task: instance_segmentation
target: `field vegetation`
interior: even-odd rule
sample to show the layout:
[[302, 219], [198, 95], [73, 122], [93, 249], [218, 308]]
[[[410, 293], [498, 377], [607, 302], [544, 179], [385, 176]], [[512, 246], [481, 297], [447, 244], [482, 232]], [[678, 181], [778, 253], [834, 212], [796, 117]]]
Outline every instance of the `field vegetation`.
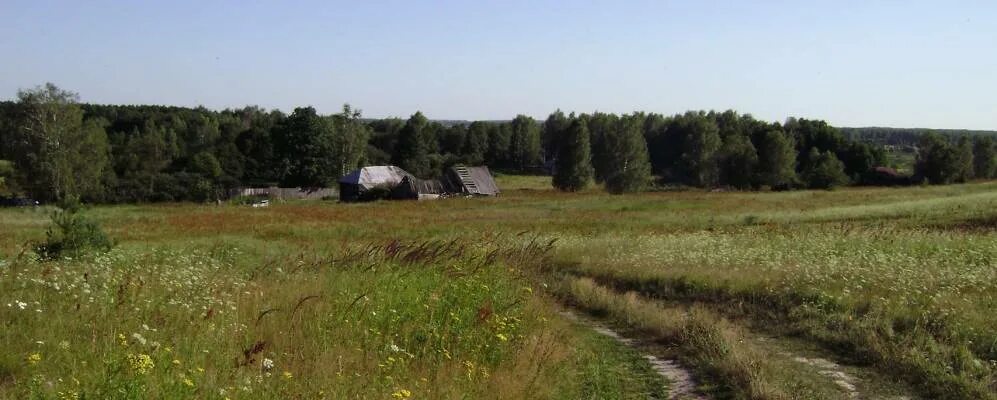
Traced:
[[847, 188], [833, 191], [753, 192], [663, 191], [618, 196], [590, 188], [572, 193], [553, 191], [549, 177], [499, 176], [500, 198], [351, 204], [322, 201], [281, 202], [264, 209], [235, 205], [171, 204], [102, 206], [81, 211], [103, 228], [116, 244], [112, 251], [45, 261], [32, 250], [45, 239], [52, 211], [43, 207], [0, 210], [0, 347], [0, 398], [664, 398], [668, 388], [637, 352], [592, 333], [558, 314], [560, 307], [578, 308], [653, 344], [655, 350], [693, 370], [701, 391], [715, 398], [849, 398], [855, 393], [787, 357], [802, 346], [867, 374], [857, 390], [870, 399], [904, 395], [921, 398], [992, 399], [997, 388], [997, 320], [997, 184], [990, 182], [897, 188]]

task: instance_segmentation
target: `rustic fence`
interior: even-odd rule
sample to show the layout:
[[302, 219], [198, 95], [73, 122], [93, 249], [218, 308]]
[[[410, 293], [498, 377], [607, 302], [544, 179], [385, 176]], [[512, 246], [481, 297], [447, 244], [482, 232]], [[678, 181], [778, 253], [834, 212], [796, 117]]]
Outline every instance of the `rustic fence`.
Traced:
[[229, 197], [246, 196], [253, 196], [266, 197], [276, 200], [305, 199], [320, 199], [328, 197], [338, 197], [338, 190], [331, 188], [291, 188], [269, 187], [267, 188], [236, 188], [229, 191]]

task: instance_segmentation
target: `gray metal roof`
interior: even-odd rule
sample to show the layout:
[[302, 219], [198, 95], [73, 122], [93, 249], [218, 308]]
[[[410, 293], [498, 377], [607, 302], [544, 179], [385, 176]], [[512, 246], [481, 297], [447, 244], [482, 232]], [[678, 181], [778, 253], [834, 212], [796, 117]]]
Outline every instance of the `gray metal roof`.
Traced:
[[397, 166], [367, 166], [354, 171], [346, 175], [339, 179], [339, 183], [353, 184], [368, 189], [376, 187], [393, 187], [401, 183], [405, 177], [412, 177], [412, 175]]

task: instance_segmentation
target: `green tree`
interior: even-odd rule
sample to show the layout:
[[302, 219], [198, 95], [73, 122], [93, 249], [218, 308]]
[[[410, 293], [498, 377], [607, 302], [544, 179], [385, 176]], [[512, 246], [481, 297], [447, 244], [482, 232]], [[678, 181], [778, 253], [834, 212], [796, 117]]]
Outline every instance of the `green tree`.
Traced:
[[519, 115], [510, 122], [511, 136], [510, 145], [511, 167], [521, 171], [525, 171], [538, 165], [542, 156], [540, 130], [539, 126], [533, 118], [523, 115]]
[[438, 138], [439, 142], [439, 147], [442, 153], [457, 156], [462, 154], [467, 138], [467, 127], [462, 124], [456, 124], [451, 126], [443, 128]]
[[135, 127], [124, 143], [118, 146], [114, 154], [115, 168], [118, 172], [119, 181], [118, 186], [119, 194], [134, 201], [141, 200], [148, 200], [159, 197], [156, 193], [161, 193], [165, 188], [157, 187], [157, 183], [163, 183], [163, 175], [179, 153], [179, 147], [177, 135], [171, 130], [160, 127], [150, 120], [146, 120], [141, 130]]
[[591, 152], [590, 135], [585, 121], [581, 119], [574, 119], [565, 133], [558, 132], [558, 152], [556, 156], [556, 164], [552, 182], [554, 187], [563, 191], [576, 191], [584, 189], [592, 180], [594, 173], [591, 161]]
[[6, 194], [14, 192], [13, 183], [15, 171], [13, 162], [6, 160], [0, 160], [0, 194]]
[[222, 172], [222, 168], [216, 157], [211, 152], [203, 151], [194, 156], [191, 162], [191, 165], [194, 171], [209, 179], [214, 180], [221, 176]]
[[882, 148], [865, 143], [856, 142], [852, 141], [842, 145], [836, 153], [845, 166], [845, 173], [854, 180], [871, 169], [877, 166], [882, 166], [886, 163], [885, 154]]
[[591, 136], [592, 158], [592, 162], [595, 173], [594, 177], [596, 181], [602, 183], [606, 181], [612, 173], [616, 172], [617, 165], [614, 163], [615, 157], [608, 145], [611, 136], [615, 135], [618, 128], [619, 116], [614, 114], [602, 113], [595, 113], [591, 115], [583, 115], [578, 118], [586, 120], [585, 121]]
[[755, 171], [758, 164], [758, 155], [756, 150], [751, 141], [745, 136], [738, 133], [734, 133], [725, 137], [723, 144], [719, 152], [720, 179], [721, 184], [729, 185], [740, 189], [750, 189], [754, 183], [755, 177]]
[[972, 141], [966, 136], [960, 136], [956, 145], [956, 150], [958, 155], [958, 159], [957, 163], [959, 172], [958, 171], [957, 181], [962, 182], [968, 181], [974, 178], [974, 153]]
[[795, 170], [797, 153], [790, 137], [781, 131], [769, 130], [763, 134], [758, 151], [757, 179], [759, 184], [774, 187], [780, 187], [793, 185], [797, 179]]
[[485, 158], [489, 148], [489, 127], [487, 123], [479, 121], [475, 121], [468, 127], [466, 139], [462, 151], [464, 162], [470, 165], [479, 165], [485, 162]]
[[332, 147], [333, 152], [330, 156], [334, 175], [338, 178], [361, 166], [365, 159], [367, 144], [371, 135], [371, 128], [361, 121], [362, 114], [360, 110], [352, 109], [349, 104], [345, 104], [341, 113], [332, 116], [334, 131]]
[[559, 152], [558, 146], [562, 141], [562, 137], [566, 134], [568, 130], [574, 123], [571, 119], [567, 118], [562, 111], [558, 110], [548, 116], [543, 125], [542, 138], [542, 143], [544, 158], [544, 162], [555, 160]]
[[682, 153], [678, 164], [680, 173], [687, 182], [695, 186], [708, 187], [716, 185], [718, 181], [718, 172], [717, 156], [721, 145], [721, 141], [716, 123], [700, 114], [687, 117], [691, 119], [684, 127], [684, 134], [681, 139], [681, 145]]
[[616, 128], [613, 132], [605, 137], [604, 143], [608, 151], [608, 173], [605, 180], [605, 186], [607, 191], [614, 194], [642, 191], [651, 181], [651, 168], [647, 148], [642, 129], [643, 117], [633, 115], [631, 116], [624, 116], [618, 120]]
[[946, 184], [956, 181], [964, 171], [960, 164], [960, 155], [958, 150], [945, 138], [935, 133], [929, 133], [922, 136], [919, 141], [918, 152], [914, 167], [915, 176], [926, 180], [932, 184]]
[[845, 172], [843, 163], [830, 151], [820, 152], [816, 147], [812, 147], [808, 155], [808, 167], [803, 173], [803, 178], [810, 189], [830, 189], [842, 185], [847, 184], [849, 180]]
[[266, 112], [265, 110], [255, 107], [246, 107], [239, 111], [240, 117], [248, 122], [248, 128], [240, 133], [236, 141], [236, 145], [244, 160], [243, 165], [242, 183], [248, 185], [266, 185], [273, 184], [277, 181], [276, 160], [274, 152], [274, 146], [272, 134], [274, 127], [280, 123], [285, 117], [281, 112], [277, 111]]
[[280, 166], [280, 176], [282, 185], [296, 187], [323, 187], [333, 184], [339, 178], [341, 167], [332, 156], [335, 154], [335, 127], [330, 119], [319, 116], [313, 107], [295, 108], [295, 110], [274, 130], [275, 148]]
[[431, 148], [431, 144], [428, 136], [428, 119], [420, 112], [416, 112], [408, 120], [400, 132], [392, 159], [393, 163], [414, 175], [425, 178], [436, 174], [431, 169], [429, 156]]
[[499, 166], [510, 166], [510, 155], [509, 153], [511, 141], [511, 130], [509, 124], [501, 123], [503, 124], [489, 124], [489, 129], [488, 133], [489, 141], [488, 150], [486, 158], [486, 163]]
[[973, 156], [975, 177], [985, 179], [997, 177], [997, 146], [991, 136], [976, 136], [973, 142]]
[[12, 156], [15, 167], [25, 179], [19, 185], [37, 199], [45, 201], [57, 201], [69, 197], [86, 197], [97, 196], [103, 189], [102, 178], [109, 159], [108, 139], [104, 127], [105, 121], [90, 119], [84, 120], [84, 114], [78, 103], [78, 94], [60, 89], [51, 82], [33, 89], [19, 91], [13, 134]]

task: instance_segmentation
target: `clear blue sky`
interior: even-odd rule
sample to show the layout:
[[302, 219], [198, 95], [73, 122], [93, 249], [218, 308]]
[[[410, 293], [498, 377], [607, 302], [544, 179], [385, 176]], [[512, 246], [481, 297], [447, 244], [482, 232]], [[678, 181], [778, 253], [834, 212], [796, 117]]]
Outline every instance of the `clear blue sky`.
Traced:
[[84, 102], [163, 104], [223, 108], [252, 104], [289, 111], [295, 106], [310, 105], [325, 113], [335, 112], [347, 101], [370, 117], [407, 116], [418, 109], [435, 119], [505, 119], [521, 113], [544, 119], [552, 110], [626, 112], [642, 110], [671, 114], [691, 109], [734, 109], [776, 122], [794, 116], [826, 119], [835, 125], [997, 129], [997, 2], [991, 1], [492, 1], [161, 1], [0, 1], [0, 98], [14, 98], [16, 91], [49, 81], [80, 93]]

